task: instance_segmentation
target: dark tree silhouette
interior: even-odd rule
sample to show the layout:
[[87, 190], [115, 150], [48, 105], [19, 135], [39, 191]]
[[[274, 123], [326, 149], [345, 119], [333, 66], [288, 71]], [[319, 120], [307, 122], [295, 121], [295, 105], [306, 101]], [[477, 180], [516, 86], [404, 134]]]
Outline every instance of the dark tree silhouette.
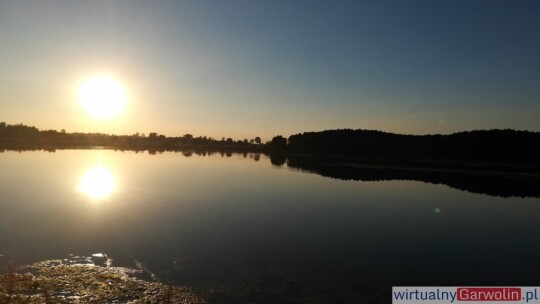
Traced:
[[41, 148], [45, 149], [71, 147], [93, 147], [97, 146], [126, 149], [146, 149], [151, 150], [155, 153], [167, 149], [197, 148], [198, 149], [221, 149], [262, 150], [266, 147], [241, 140], [236, 141], [231, 138], [226, 140], [218, 141], [208, 136], [200, 136], [196, 137], [190, 134], [186, 134], [181, 137], [169, 137], [161, 135], [156, 132], [151, 132], [147, 138], [144, 134], [136, 133], [132, 135], [112, 135], [97, 133], [67, 133], [63, 128], [60, 132], [53, 130], [38, 130], [37, 128], [20, 124], [16, 125], [10, 125], [4, 122], [0, 122], [0, 148]]
[[449, 135], [425, 135], [421, 136], [409, 135], [404, 135], [367, 130], [333, 130], [318, 132], [311, 132], [293, 135], [288, 139], [287, 152], [306, 152], [316, 154], [337, 155], [374, 158], [420, 159], [425, 160], [434, 159], [438, 160], [496, 162], [515, 162], [540, 163], [540, 133], [536, 132], [508, 130], [489, 130], [461, 132]]
[[285, 150], [283, 149], [287, 148], [287, 139], [280, 135], [274, 137], [273, 138], [270, 144], [270, 148], [273, 150]]

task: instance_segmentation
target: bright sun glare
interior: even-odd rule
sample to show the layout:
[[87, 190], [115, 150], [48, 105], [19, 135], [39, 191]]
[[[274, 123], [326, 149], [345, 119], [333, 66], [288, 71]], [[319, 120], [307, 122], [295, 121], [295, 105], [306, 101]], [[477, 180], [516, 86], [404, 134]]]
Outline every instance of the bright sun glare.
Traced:
[[81, 179], [78, 186], [78, 190], [96, 200], [102, 199], [110, 195], [115, 190], [116, 186], [116, 181], [114, 176], [109, 169], [103, 166], [96, 166], [85, 173], [85, 174]]
[[96, 119], [112, 119], [118, 117], [123, 112], [126, 105], [127, 99], [126, 93], [122, 85], [112, 78], [107, 76], [101, 76], [88, 79], [79, 87], [78, 96], [79, 101], [90, 115]]

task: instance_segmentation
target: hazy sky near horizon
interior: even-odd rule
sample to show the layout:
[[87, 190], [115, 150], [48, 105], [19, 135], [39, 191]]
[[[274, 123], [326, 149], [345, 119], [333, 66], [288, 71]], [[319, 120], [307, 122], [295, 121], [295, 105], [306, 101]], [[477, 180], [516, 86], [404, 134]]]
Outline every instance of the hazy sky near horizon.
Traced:
[[[65, 129], [70, 132], [89, 131], [123, 134], [156, 132], [172, 136], [187, 133], [217, 137], [252, 138], [259, 135], [266, 141], [276, 134], [290, 135], [298, 132], [340, 128], [378, 129], [391, 132], [416, 134], [447, 133], [470, 129], [511, 128], [540, 131], [540, 1], [279, 1], [193, 1], [0, 1], [0, 122], [32, 124], [42, 129]], [[107, 122], [93, 120], [82, 108], [76, 97], [78, 86], [93, 75], [110, 75], [123, 84], [129, 97], [126, 112], [116, 120]]]

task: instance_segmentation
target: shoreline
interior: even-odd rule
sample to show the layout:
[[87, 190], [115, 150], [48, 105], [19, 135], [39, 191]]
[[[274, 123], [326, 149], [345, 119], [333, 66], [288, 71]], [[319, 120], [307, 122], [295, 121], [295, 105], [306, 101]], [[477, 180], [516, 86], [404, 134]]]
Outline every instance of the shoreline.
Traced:
[[4, 145], [0, 144], [0, 153], [7, 151], [23, 152], [28, 151], [39, 151], [54, 152], [58, 150], [96, 150], [166, 152], [212, 152], [247, 153], [258, 153], [268, 156], [285, 157], [285, 164], [292, 160], [301, 159], [310, 164], [329, 165], [334, 166], [364, 168], [378, 168], [383, 167], [413, 170], [423, 169], [437, 171], [460, 171], [502, 173], [529, 173], [535, 176], [540, 174], [540, 163], [523, 162], [519, 161], [515, 162], [484, 162], [472, 160], [460, 160], [428, 158], [380, 157], [366, 157], [338, 154], [332, 154], [301, 152], [278, 151], [265, 148], [214, 147], [210, 146], [153, 146], [149, 145], [133, 146], [85, 145]]

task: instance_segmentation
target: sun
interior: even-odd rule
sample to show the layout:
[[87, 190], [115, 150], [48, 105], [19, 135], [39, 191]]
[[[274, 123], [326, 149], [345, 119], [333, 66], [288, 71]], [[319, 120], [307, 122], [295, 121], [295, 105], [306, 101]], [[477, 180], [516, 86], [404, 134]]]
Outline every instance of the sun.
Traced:
[[119, 116], [124, 111], [127, 101], [126, 93], [124, 87], [117, 81], [113, 78], [108, 76], [101, 76], [88, 79], [80, 85], [78, 92], [78, 100], [89, 114], [96, 119], [105, 120], [113, 119]]

